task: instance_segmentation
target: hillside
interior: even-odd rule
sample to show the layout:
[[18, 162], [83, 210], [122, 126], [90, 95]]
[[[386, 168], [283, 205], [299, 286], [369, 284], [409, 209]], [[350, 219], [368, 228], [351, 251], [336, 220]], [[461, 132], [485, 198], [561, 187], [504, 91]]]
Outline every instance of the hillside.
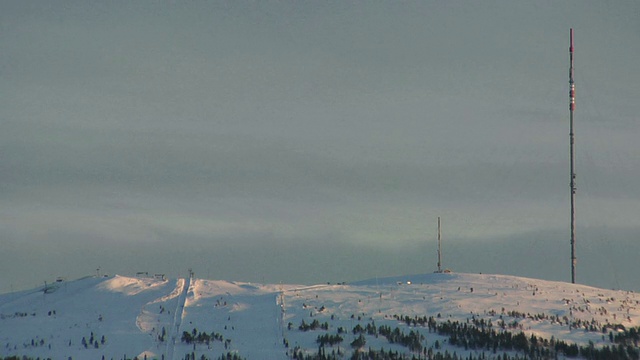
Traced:
[[327, 358], [352, 358], [354, 353], [381, 358], [438, 358], [436, 354], [477, 358], [517, 358], [532, 357], [565, 358], [581, 353], [585, 356], [611, 358], [638, 358], [637, 328], [640, 324], [640, 297], [632, 292], [608, 290], [572, 284], [498, 275], [450, 273], [417, 275], [371, 280], [347, 284], [324, 284], [312, 286], [273, 284], [269, 285], [202, 279], [158, 279], [146, 277], [89, 277], [71, 281], [60, 281], [43, 288], [0, 295], [0, 357], [22, 356], [58, 359], [117, 359], [132, 358], [183, 359], [188, 357], [198, 359], [239, 358], [250, 359]]

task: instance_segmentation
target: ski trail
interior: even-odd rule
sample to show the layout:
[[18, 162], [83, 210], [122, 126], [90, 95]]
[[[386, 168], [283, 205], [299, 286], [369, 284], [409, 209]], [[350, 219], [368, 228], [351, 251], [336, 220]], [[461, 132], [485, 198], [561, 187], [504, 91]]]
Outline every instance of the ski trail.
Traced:
[[[168, 294], [155, 299], [145, 304], [136, 318], [136, 324], [140, 331], [149, 334], [154, 344], [144, 353], [139, 355], [138, 358], [148, 355], [153, 358], [158, 355], [149, 355], [162, 350], [163, 356], [166, 356], [165, 352], [167, 348], [168, 339], [171, 334], [167, 334], [166, 331], [171, 331], [174, 323], [174, 315], [170, 312], [175, 309], [178, 303], [180, 294], [182, 294], [184, 281], [181, 279], [176, 279], [173, 283], [173, 290]], [[165, 307], [171, 308], [165, 312]]]
[[174, 356], [174, 350], [176, 341], [180, 341], [179, 337], [180, 333], [180, 329], [184, 307], [188, 291], [190, 285], [191, 277], [184, 279], [182, 291], [178, 298], [177, 306], [174, 312], [173, 326], [171, 326], [171, 335], [167, 344], [166, 355], [165, 360], [173, 360]]

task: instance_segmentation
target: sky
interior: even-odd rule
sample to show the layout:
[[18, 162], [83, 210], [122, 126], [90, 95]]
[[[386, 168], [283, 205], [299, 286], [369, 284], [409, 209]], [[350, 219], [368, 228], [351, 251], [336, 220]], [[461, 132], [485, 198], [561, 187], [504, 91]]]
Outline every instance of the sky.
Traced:
[[574, 28], [576, 98], [577, 248], [577, 282], [585, 285], [640, 291], [637, 260], [640, 253], [640, 147], [638, 143], [640, 106], [640, 4], [636, 1], [275, 1], [9, 1], [0, 4], [0, 293], [30, 288], [59, 277], [74, 278], [95, 273], [132, 275], [139, 271], [185, 277], [191, 268], [201, 278], [257, 282], [309, 284], [431, 272], [437, 268], [437, 216], [442, 218], [443, 266], [457, 272], [496, 273], [570, 282], [569, 111], [568, 107], [569, 29]]

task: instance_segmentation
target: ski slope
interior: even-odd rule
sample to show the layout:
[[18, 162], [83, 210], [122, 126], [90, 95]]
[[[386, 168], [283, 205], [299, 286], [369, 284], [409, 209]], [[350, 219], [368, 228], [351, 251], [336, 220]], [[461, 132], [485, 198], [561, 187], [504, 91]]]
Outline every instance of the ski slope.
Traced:
[[[117, 359], [132, 358], [183, 359], [187, 354], [212, 359], [231, 353], [247, 359], [288, 359], [295, 352], [314, 355], [319, 351], [318, 336], [342, 334], [343, 342], [324, 346], [324, 351], [344, 354], [346, 358], [355, 350], [350, 344], [358, 337], [352, 329], [369, 326], [399, 328], [404, 334], [414, 331], [422, 335], [421, 348], [425, 354], [428, 348], [435, 352], [454, 351], [458, 354], [480, 354], [484, 349], [467, 349], [449, 344], [446, 336], [431, 331], [426, 327], [399, 320], [405, 317], [432, 317], [439, 323], [450, 321], [468, 322], [479, 319], [490, 320], [498, 330], [498, 324], [506, 324], [501, 331], [521, 332], [545, 339], [554, 338], [581, 345], [592, 343], [597, 347], [611, 345], [609, 335], [622, 326], [626, 329], [640, 325], [640, 297], [634, 292], [608, 290], [572, 284], [498, 275], [449, 273], [416, 275], [370, 280], [347, 284], [322, 284], [311, 286], [288, 284], [257, 284], [216, 280], [188, 279], [165, 280], [145, 277], [88, 277], [72, 281], [57, 282], [44, 288], [0, 295], [0, 356], [23, 356], [58, 359]], [[366, 344], [361, 350], [385, 348], [411, 355], [415, 352], [400, 344], [391, 342], [384, 336], [365, 334]], [[312, 324], [315, 320], [327, 328], [300, 330], [301, 326]], [[202, 334], [200, 341], [184, 342], [184, 332], [195, 338]]]

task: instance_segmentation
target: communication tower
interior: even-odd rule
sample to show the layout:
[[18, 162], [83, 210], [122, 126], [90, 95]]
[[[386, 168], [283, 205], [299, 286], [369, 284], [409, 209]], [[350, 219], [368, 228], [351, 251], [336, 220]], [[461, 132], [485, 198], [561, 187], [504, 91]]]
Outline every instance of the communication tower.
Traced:
[[577, 261], [575, 248], [576, 242], [576, 221], [575, 212], [576, 202], [575, 204], [576, 186], [575, 159], [574, 118], [575, 102], [575, 85], [573, 77], [574, 70], [573, 61], [573, 30], [571, 27], [570, 32], [570, 39], [569, 56], [570, 60], [569, 75], [569, 99], [570, 121], [570, 179], [571, 213], [571, 238], [570, 242], [571, 248], [571, 282], [576, 283], [576, 265]]

